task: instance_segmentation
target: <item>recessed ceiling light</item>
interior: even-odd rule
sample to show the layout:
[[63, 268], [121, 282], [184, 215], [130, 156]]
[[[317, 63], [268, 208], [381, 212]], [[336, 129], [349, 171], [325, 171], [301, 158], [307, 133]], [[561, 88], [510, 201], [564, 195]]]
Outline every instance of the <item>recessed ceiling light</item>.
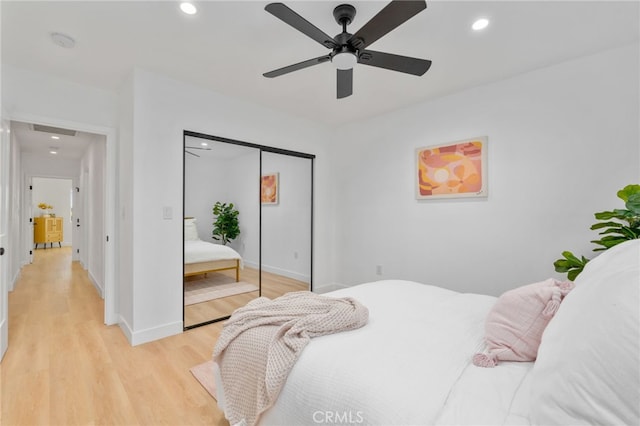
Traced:
[[58, 153], [56, 150], [50, 150], [49, 153], [54, 155]]
[[49, 35], [54, 43], [64, 48], [73, 48], [75, 45], [75, 40], [71, 37], [65, 34], [60, 33], [56, 32], [54, 32]]
[[61, 138], [58, 136], [51, 136], [51, 138], [57, 140]]
[[472, 24], [472, 29], [476, 31], [478, 31], [486, 28], [489, 24], [489, 20], [485, 18], [481, 18], [477, 20]]
[[206, 142], [201, 142], [201, 146], [206, 147], [208, 146], [208, 143]]
[[197, 10], [195, 6], [192, 3], [188, 2], [182, 2], [180, 5], [180, 9], [185, 13], [191, 15], [196, 14]]

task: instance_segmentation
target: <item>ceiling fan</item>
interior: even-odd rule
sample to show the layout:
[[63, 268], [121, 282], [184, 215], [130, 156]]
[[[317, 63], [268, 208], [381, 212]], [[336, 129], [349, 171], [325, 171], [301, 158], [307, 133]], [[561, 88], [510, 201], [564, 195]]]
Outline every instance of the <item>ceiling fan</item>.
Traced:
[[189, 146], [185, 146], [184, 149], [185, 153], [189, 154], [196, 157], [200, 157], [200, 155], [198, 155], [188, 150], [204, 150], [209, 151], [212, 149], [209, 147], [199, 147]]
[[352, 5], [344, 4], [335, 7], [333, 14], [337, 23], [342, 26], [342, 32], [332, 38], [282, 3], [271, 3], [266, 6], [265, 10], [332, 51], [328, 54], [278, 69], [262, 74], [266, 77], [272, 78], [329, 61], [333, 63], [337, 69], [337, 99], [344, 98], [353, 94], [353, 66], [358, 63], [419, 76], [423, 75], [431, 65], [432, 61], [369, 50], [365, 48], [373, 43], [423, 10], [427, 7], [425, 1], [396, 0], [391, 2], [354, 34], [347, 33], [347, 27], [355, 18], [356, 10]]

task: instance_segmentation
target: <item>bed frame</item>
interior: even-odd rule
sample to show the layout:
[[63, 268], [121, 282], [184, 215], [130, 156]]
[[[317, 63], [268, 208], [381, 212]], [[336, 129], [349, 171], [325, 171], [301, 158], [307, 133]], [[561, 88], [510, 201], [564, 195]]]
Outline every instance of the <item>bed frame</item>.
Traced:
[[222, 260], [185, 264], [184, 265], [184, 277], [205, 274], [209, 272], [214, 272], [226, 270], [231, 270], [235, 269], [235, 274], [236, 282], [239, 282], [239, 259], [231, 259], [227, 260]]

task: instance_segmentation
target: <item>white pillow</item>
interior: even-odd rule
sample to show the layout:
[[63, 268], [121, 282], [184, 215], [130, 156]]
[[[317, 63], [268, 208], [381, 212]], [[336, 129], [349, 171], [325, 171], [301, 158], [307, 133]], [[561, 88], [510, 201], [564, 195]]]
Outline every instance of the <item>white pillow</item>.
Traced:
[[195, 223], [197, 219], [193, 218], [184, 218], [184, 241], [198, 241], [199, 239], [197, 228]]
[[532, 373], [531, 398], [531, 420], [533, 424], [576, 424], [627, 425], [640, 424], [640, 240], [633, 240], [618, 245], [604, 252], [589, 262], [576, 280], [574, 290], [566, 297], [557, 313], [544, 332], [536, 361]]

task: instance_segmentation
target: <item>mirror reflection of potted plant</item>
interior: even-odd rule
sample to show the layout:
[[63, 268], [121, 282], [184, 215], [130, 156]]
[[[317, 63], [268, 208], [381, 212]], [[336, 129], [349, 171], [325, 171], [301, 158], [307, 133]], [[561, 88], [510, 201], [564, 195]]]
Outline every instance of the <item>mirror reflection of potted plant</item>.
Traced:
[[216, 240], [221, 241], [223, 245], [225, 245], [240, 235], [240, 231], [238, 217], [239, 211], [235, 209], [233, 203], [226, 203], [216, 202], [213, 208], [213, 213], [215, 217], [214, 228], [212, 234], [212, 238]]

